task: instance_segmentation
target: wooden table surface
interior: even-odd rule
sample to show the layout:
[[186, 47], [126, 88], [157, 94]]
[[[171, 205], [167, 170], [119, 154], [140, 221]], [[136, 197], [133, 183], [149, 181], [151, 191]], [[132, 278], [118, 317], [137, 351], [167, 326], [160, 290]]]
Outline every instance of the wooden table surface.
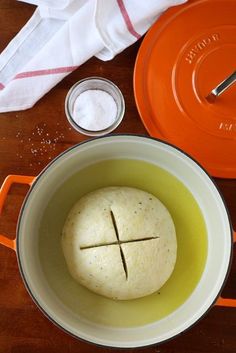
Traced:
[[[93, 75], [102, 76], [115, 82], [123, 92], [126, 104], [126, 112], [124, 120], [116, 132], [147, 134], [140, 120], [134, 101], [132, 82], [133, 69], [136, 56], [141, 40], [110, 62], [103, 62], [97, 59], [93, 58], [65, 79], [53, 89], [31, 109], [26, 111], [0, 114], [0, 185], [8, 174], [36, 175], [46, 166], [49, 161], [68, 148], [87, 138], [71, 129], [64, 114], [64, 100], [69, 88], [78, 80]], [[0, 353], [41, 353], [54, 352], [58, 353], [87, 352], [109, 352], [108, 348], [95, 347], [71, 337], [52, 324], [39, 310], [29, 296], [24, 286], [19, 273], [15, 253], [0, 245]], [[213, 307], [202, 320], [189, 330], [175, 339], [161, 345], [138, 350], [141, 352], [182, 353], [236, 353], [236, 309]], [[6, 46], [32, 14], [35, 7], [12, 0], [0, 0], [0, 52]], [[8, 234], [10, 238], [14, 237], [18, 213], [27, 188], [18, 186], [13, 186], [7, 200], [6, 205], [1, 216], [0, 233]], [[236, 229], [236, 180], [221, 180], [216, 181], [225, 198], [234, 227]], [[229, 278], [222, 294], [226, 297], [234, 297], [236, 293], [236, 261], [234, 260]], [[44, 137], [56, 141], [43, 150], [41, 142]]]

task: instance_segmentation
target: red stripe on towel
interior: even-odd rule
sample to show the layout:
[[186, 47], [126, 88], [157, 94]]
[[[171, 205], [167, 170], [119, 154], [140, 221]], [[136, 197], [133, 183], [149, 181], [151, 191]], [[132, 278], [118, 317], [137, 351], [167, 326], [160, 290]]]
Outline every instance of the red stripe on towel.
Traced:
[[5, 87], [1, 82], [0, 85], [0, 90], [3, 90]]
[[55, 74], [59, 74], [64, 73], [71, 72], [78, 68], [78, 66], [69, 66], [67, 67], [62, 67], [51, 69], [47, 69], [32, 71], [20, 73], [15, 76], [15, 79], [29, 78], [31, 77], [47, 75]]
[[117, 3], [120, 9], [122, 15], [126, 24], [127, 28], [132, 35], [137, 39], [138, 39], [142, 36], [140, 34], [136, 32], [131, 21], [128, 13], [125, 7], [123, 0], [117, 0]]

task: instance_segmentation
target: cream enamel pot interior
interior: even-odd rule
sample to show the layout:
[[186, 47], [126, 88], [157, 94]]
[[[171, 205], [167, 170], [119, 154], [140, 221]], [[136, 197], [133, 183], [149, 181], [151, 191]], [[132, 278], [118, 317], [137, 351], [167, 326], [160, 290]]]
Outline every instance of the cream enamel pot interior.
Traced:
[[[19, 216], [16, 239], [12, 241], [5, 236], [0, 235], [0, 243], [16, 250], [20, 271], [25, 285], [34, 301], [49, 319], [62, 329], [78, 338], [100, 345], [115, 347], [140, 347], [162, 342], [175, 336], [187, 329], [202, 317], [211, 306], [215, 303], [226, 306], [236, 306], [236, 300], [218, 298], [227, 277], [231, 262], [233, 235], [229, 218], [224, 202], [214, 183], [205, 171], [192, 159], [183, 152], [168, 144], [154, 139], [138, 136], [118, 135], [103, 137], [85, 142], [67, 150], [49, 164], [37, 178], [18, 176], [9, 176], [5, 181], [1, 189], [0, 204], [2, 206], [12, 183], [29, 183], [31, 187], [26, 197]], [[120, 327], [111, 327], [98, 324], [80, 317], [61, 302], [49, 285], [41, 267], [38, 248], [38, 243], [40, 220], [43, 212], [51, 197], [62, 183], [81, 169], [96, 162], [110, 159], [124, 159], [141, 160], [158, 166], [168, 171], [178, 179], [191, 191], [201, 210], [206, 224], [207, 232], [208, 249], [206, 262], [203, 273], [195, 289], [188, 299], [174, 312], [160, 320], [146, 325], [128, 328]]]

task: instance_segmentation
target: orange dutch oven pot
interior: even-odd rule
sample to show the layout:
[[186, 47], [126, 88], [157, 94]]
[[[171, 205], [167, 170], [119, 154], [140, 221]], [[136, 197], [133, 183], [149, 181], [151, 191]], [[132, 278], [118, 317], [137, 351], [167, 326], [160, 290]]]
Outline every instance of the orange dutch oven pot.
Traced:
[[[220, 293], [225, 283], [231, 265], [234, 236], [225, 203], [213, 180], [199, 164], [181, 150], [167, 143], [151, 138], [132, 135], [114, 135], [86, 141], [67, 150], [51, 162], [38, 177], [11, 175], [6, 178], [0, 190], [0, 208], [2, 209], [12, 183], [28, 184], [30, 188], [21, 209], [18, 221], [16, 238], [12, 240], [4, 235], [0, 235], [0, 243], [16, 252], [19, 268], [25, 285], [34, 302], [51, 321], [68, 333], [78, 338], [104, 346], [119, 347], [139, 347], [163, 342], [183, 332], [195, 323], [214, 305], [236, 307], [236, 300], [221, 298]], [[143, 183], [143, 188], [154, 193], [161, 181], [160, 196], [163, 189], [167, 190], [166, 181], [175, 180], [174, 184], [169, 183], [169, 190], [174, 185], [185, 188], [200, 210], [206, 227], [207, 251], [202, 272], [193, 290], [175, 307], [169, 310], [173, 302], [173, 298], [177, 300], [177, 293], [184, 289], [184, 285], [179, 286], [184, 277], [191, 278], [192, 264], [199, 250], [198, 240], [201, 236], [195, 228], [193, 239], [194, 249], [191, 256], [186, 257], [185, 269], [178, 275], [173, 273], [165, 288], [161, 289], [161, 296], [156, 294], [133, 301], [113, 301], [94, 294], [76, 284], [67, 272], [60, 248], [60, 231], [69, 209], [81, 193], [85, 193], [104, 185], [116, 185], [121, 182], [137, 187]], [[189, 217], [188, 210], [183, 208], [183, 200], [176, 197], [169, 204], [169, 210], [175, 204], [176, 221], [186, 222]], [[177, 225], [178, 256], [180, 262], [190, 248], [184, 248], [182, 239], [190, 234], [180, 234]], [[158, 319], [154, 317], [158, 299], [169, 313]], [[47, 235], [44, 239], [42, 250], [40, 246], [40, 240], [43, 233]], [[44, 267], [39, 253], [42, 252], [46, 262]], [[42, 227], [43, 218], [46, 217], [46, 226]], [[171, 290], [168, 290], [169, 281], [173, 285]], [[120, 168], [120, 163], [126, 163], [124, 168]], [[143, 317], [147, 318], [146, 323], [142, 322]], [[104, 168], [111, 163], [112, 168]], [[161, 180], [160, 175], [165, 175]], [[172, 192], [177, 192], [175, 187]], [[137, 167], [141, 163], [142, 168]]]

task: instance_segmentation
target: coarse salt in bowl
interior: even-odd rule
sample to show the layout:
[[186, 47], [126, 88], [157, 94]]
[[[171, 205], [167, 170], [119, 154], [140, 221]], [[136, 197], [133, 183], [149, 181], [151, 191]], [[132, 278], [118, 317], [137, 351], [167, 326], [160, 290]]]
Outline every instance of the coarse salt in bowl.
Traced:
[[123, 96], [119, 88], [112, 82], [106, 79], [99, 77], [90, 77], [79, 81], [71, 87], [66, 97], [65, 104], [65, 110], [67, 118], [71, 125], [79, 132], [85, 135], [92, 136], [101, 136], [112, 132], [121, 122], [123, 118], [125, 110], [125, 104]]

